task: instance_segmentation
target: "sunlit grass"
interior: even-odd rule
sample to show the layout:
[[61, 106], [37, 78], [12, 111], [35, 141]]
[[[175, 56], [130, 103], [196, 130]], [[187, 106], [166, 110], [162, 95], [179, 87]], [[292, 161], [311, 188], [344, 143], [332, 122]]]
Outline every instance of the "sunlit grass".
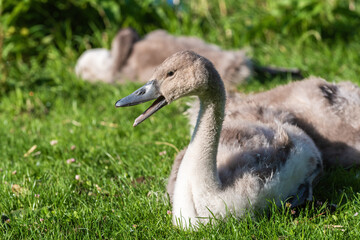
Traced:
[[[0, 206], [3, 215], [0, 230], [5, 238], [68, 238], [72, 239], [85, 238], [181, 238], [185, 237], [226, 239], [233, 238], [339, 238], [344, 236], [355, 238], [360, 236], [358, 216], [360, 209], [359, 198], [360, 184], [359, 171], [355, 169], [348, 171], [337, 169], [327, 172], [315, 191], [316, 200], [313, 204], [293, 212], [286, 208], [278, 209], [273, 206], [267, 214], [262, 213], [239, 220], [230, 217], [225, 223], [218, 219], [216, 226], [202, 226], [197, 233], [182, 232], [171, 225], [171, 207], [167, 198], [165, 189], [172, 162], [178, 150], [186, 146], [189, 140], [189, 133], [186, 119], [182, 114], [187, 107], [186, 100], [173, 103], [160, 111], [136, 128], [132, 128], [133, 121], [147, 106], [141, 105], [132, 108], [116, 109], [114, 105], [115, 101], [137, 89], [141, 85], [133, 82], [122, 85], [91, 84], [76, 78], [69, 63], [61, 64], [58, 59], [43, 68], [37, 66], [21, 69], [13, 73], [12, 78], [28, 78], [22, 87], [16, 87], [0, 99], [0, 167], [1, 171]], [[242, 87], [244, 91], [257, 91], [285, 83], [290, 79], [263, 80], [254, 78], [246, 85]], [[273, 54], [276, 63], [286, 65], [284, 54], [273, 51], [267, 52], [268, 46], [262, 46], [255, 52], [265, 63], [267, 54]], [[331, 204], [338, 204], [338, 209], [334, 213], [327, 208]], [[319, 68], [319, 74], [336, 74], [337, 68], [327, 73]], [[353, 74], [349, 68], [343, 72]], [[302, 61], [297, 56], [294, 61]], [[313, 58], [322, 59], [314, 54]], [[308, 69], [316, 69], [315, 65]], [[261, 58], [261, 51], [265, 54]]]
[[[172, 225], [171, 206], [166, 195], [166, 183], [176, 152], [187, 145], [190, 139], [187, 120], [183, 114], [187, 107], [186, 99], [170, 104], [136, 128], [132, 127], [133, 120], [147, 108], [146, 104], [129, 108], [117, 109], [113, 106], [117, 100], [138, 88], [141, 84], [129, 82], [123, 85], [111, 85], [85, 82], [75, 76], [73, 70], [76, 58], [80, 53], [67, 42], [61, 50], [50, 44], [42, 54], [46, 57], [46, 61], [39, 62], [37, 57], [30, 57], [28, 62], [6, 62], [6, 77], [0, 98], [0, 207], [2, 218], [0, 225], [0, 236], [4, 239], [126, 239], [130, 238], [147, 239], [182, 239], [186, 238], [207, 239], [360, 239], [360, 171], [358, 167], [348, 170], [336, 168], [327, 170], [314, 190], [315, 201], [302, 208], [296, 209], [270, 207], [269, 212], [247, 215], [241, 219], [230, 217], [225, 220], [214, 220], [216, 224], [203, 226], [196, 232], [183, 232]], [[182, 16], [182, 23], [173, 17], [165, 22], [169, 16], [157, 9], [169, 31], [176, 34], [198, 35], [227, 49], [247, 46], [249, 57], [256, 59], [258, 64], [286, 67], [295, 67], [301, 69], [305, 77], [312, 75], [323, 77], [329, 81], [349, 80], [359, 84], [360, 44], [355, 35], [349, 40], [339, 38], [332, 40], [318, 38], [316, 34], [285, 34], [260, 26], [264, 16], [264, 10], [272, 7], [260, 1], [237, 3], [230, 1], [216, 1], [217, 5], [202, 9], [191, 8], [192, 14]], [[255, 76], [238, 89], [247, 93], [263, 91], [291, 81], [291, 78], [266, 79]], [[90, 42], [105, 46], [111, 42], [102, 38], [114, 35], [116, 31], [112, 28], [105, 35], [99, 30], [93, 36], [75, 37], [80, 49], [85, 49]], [[266, 31], [253, 36], [254, 26]], [[242, 7], [242, 15], [237, 14], [231, 6]], [[144, 29], [150, 26], [135, 26]]]

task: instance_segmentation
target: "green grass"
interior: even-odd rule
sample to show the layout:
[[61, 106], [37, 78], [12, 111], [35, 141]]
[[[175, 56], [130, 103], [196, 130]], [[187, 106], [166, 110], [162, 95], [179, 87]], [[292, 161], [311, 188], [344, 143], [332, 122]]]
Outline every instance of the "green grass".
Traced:
[[[100, 238], [110, 239], [137, 238], [169, 238], [242, 239], [345, 238], [354, 239], [360, 237], [359, 215], [360, 207], [360, 173], [358, 169], [347, 171], [340, 169], [329, 170], [315, 189], [315, 198], [324, 203], [311, 205], [297, 210], [295, 214], [285, 207], [279, 209], [272, 207], [268, 214], [259, 214], [254, 217], [248, 216], [240, 220], [230, 217], [227, 222], [219, 220], [218, 224], [205, 226], [195, 233], [181, 231], [172, 226], [171, 217], [168, 213], [171, 207], [166, 197], [165, 185], [177, 149], [182, 149], [189, 142], [189, 133], [186, 119], [182, 114], [186, 108], [186, 100], [174, 103], [163, 109], [136, 128], [132, 127], [133, 120], [145, 109], [144, 105], [121, 109], [114, 109], [115, 101], [137, 89], [140, 84], [132, 83], [112, 86], [100, 83], [92, 84], [76, 78], [72, 70], [72, 62], [58, 58], [43, 67], [36, 65], [19, 67], [10, 72], [9, 82], [19, 80], [25, 84], [11, 90], [0, 98], [0, 167], [1, 171], [0, 208], [4, 218], [0, 228], [4, 239], [22, 238], [26, 239], [51, 238], [89, 239]], [[357, 54], [337, 44], [333, 49], [335, 53], [344, 50], [349, 59], [323, 57], [330, 53], [324, 44], [305, 45], [292, 51], [293, 57], [288, 59], [286, 51], [291, 51], [291, 42], [285, 43], [288, 49], [283, 53], [273, 46], [264, 44], [252, 52], [261, 63], [302, 67], [309, 61], [313, 62], [305, 71], [335, 79], [348, 77], [355, 82], [357, 70], [351, 61]], [[253, 79], [240, 88], [248, 92], [266, 89], [288, 81], [283, 79], [265, 80]], [[339, 206], [333, 213], [327, 206], [331, 203]], [[24, 156], [35, 144], [37, 148], [26, 157]], [[316, 46], [321, 52], [311, 54], [311, 49]], [[68, 164], [67, 159], [75, 158], [73, 163]], [[51, 145], [51, 140], [57, 140], [57, 144]], [[340, 73], [336, 66], [344, 69]], [[354, 43], [354, 48], [360, 47]]]
[[[145, 110], [146, 104], [124, 109], [115, 109], [114, 102], [138, 88], [141, 84], [108, 85], [101, 83], [92, 84], [81, 80], [74, 75], [73, 68], [79, 52], [66, 41], [63, 48], [59, 49], [49, 44], [41, 55], [47, 57], [26, 56], [27, 61], [3, 61], [6, 69], [2, 69], [0, 99], [0, 209], [2, 216], [0, 227], [0, 239], [127, 239], [131, 238], [146, 239], [304, 239], [360, 239], [360, 168], [345, 170], [340, 168], [328, 169], [314, 190], [315, 201], [303, 208], [292, 211], [286, 207], [278, 208], [271, 206], [267, 213], [259, 213], [239, 219], [229, 217], [226, 221], [214, 220], [216, 224], [203, 226], [196, 232], [181, 231], [173, 226], [169, 212], [171, 206], [166, 196], [166, 183], [174, 157], [178, 151], [187, 145], [190, 138], [187, 121], [182, 113], [186, 110], [186, 99], [173, 103], [160, 111], [136, 128], [131, 127], [134, 119]], [[272, 18], [266, 26], [264, 11], [272, 5], [253, 3], [244, 3], [242, 15], [236, 15], [231, 7], [236, 1], [228, 1], [227, 15], [221, 16], [216, 5], [209, 10], [190, 9], [196, 18], [195, 22], [203, 25], [205, 30], [193, 23], [191, 14], [182, 16], [184, 28], [179, 28], [180, 23], [173, 17], [166, 23], [167, 14], [155, 9], [171, 33], [198, 35], [225, 48], [235, 48], [246, 46], [249, 50], [248, 55], [257, 60], [259, 64], [301, 68], [306, 76], [320, 76], [330, 81], [349, 80], [359, 84], [360, 45], [358, 33], [342, 38], [320, 38], [309, 28], [302, 33], [286, 34], [279, 30]], [[245, 92], [259, 92], [293, 80], [289, 78], [261, 79], [256, 76], [238, 89]], [[76, 36], [76, 42], [82, 44], [79, 49], [85, 49], [88, 42], [108, 45], [110, 41], [103, 41], [101, 31], [97, 30], [92, 38]], [[309, 15], [284, 27], [286, 31], [308, 19]], [[224, 32], [228, 28], [233, 29], [233, 37], [228, 37]], [[257, 24], [255, 30], [248, 25], [250, 20]], [[320, 13], [320, 23], [329, 23]], [[114, 29], [107, 29], [108, 37], [115, 33]], [[309, 26], [316, 26], [315, 21], [309, 20]], [[330, 204], [336, 204], [337, 208], [333, 211]], [[243, 20], [244, 26], [236, 24]], [[2, 49], [12, 48], [9, 44]], [[58, 142], [52, 145], [53, 139]], [[66, 161], [73, 158], [74, 162]], [[264, 24], [266, 29], [260, 27]]]

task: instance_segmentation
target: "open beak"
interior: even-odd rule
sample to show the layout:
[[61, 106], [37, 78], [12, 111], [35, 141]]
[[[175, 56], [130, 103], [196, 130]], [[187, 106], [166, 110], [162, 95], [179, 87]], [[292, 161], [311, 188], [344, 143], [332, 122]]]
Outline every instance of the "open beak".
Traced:
[[119, 100], [115, 103], [115, 107], [122, 107], [131, 106], [139, 104], [156, 99], [150, 107], [137, 118], [135, 120], [133, 126], [135, 127], [160, 109], [164, 106], [168, 104], [164, 97], [161, 94], [158, 90], [156, 86], [155, 80], [151, 80], [143, 86], [131, 94]]

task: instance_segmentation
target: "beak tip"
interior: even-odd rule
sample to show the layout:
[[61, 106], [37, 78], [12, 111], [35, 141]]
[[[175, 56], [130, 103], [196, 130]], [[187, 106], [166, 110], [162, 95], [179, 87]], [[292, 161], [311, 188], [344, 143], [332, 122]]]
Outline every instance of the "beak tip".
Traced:
[[115, 104], [115, 106], [116, 108], [121, 107], [121, 103], [119, 102], [122, 100], [118, 100]]
[[137, 117], [137, 120], [136, 118], [133, 124], [133, 127], [135, 127], [141, 123], [143, 121], [139, 121]]

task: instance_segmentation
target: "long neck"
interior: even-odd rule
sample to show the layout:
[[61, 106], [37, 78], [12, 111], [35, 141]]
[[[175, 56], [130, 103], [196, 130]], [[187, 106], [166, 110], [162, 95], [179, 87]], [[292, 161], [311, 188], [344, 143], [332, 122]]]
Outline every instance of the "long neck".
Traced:
[[199, 96], [200, 100], [200, 109], [197, 121], [190, 143], [179, 168], [174, 193], [174, 200], [173, 215], [174, 223], [178, 224], [176, 219], [181, 218], [188, 227], [189, 221], [193, 223], [197, 221], [196, 216], [207, 216], [209, 212], [207, 208], [213, 204], [213, 201], [224, 201], [218, 197], [214, 198], [214, 196], [218, 196], [222, 186], [218, 176], [216, 161], [218, 146], [224, 115], [225, 99], [225, 90], [221, 81], [219, 86], [212, 88], [208, 94], [204, 96]]
[[222, 186], [219, 181], [216, 166], [216, 159], [220, 135], [224, 116], [225, 98], [225, 92], [222, 91], [207, 97], [200, 97], [200, 109], [196, 125], [185, 157], [186, 164], [188, 164], [193, 171], [195, 177], [207, 190], [212, 189], [217, 189]]
[[118, 34], [114, 39], [112, 43], [111, 53], [112, 59], [113, 57], [114, 67], [113, 69], [114, 73], [115, 73], [121, 69], [125, 64], [132, 50], [134, 44], [138, 39], [138, 38], [137, 34], [134, 34], [130, 31], [126, 31], [122, 33], [124, 34]]
[[121, 41], [116, 38], [115, 38], [112, 43], [111, 50], [111, 56], [113, 63], [112, 69], [112, 73], [113, 75], [116, 74], [117, 71], [119, 71], [122, 64], [122, 57], [123, 57], [121, 53]]

